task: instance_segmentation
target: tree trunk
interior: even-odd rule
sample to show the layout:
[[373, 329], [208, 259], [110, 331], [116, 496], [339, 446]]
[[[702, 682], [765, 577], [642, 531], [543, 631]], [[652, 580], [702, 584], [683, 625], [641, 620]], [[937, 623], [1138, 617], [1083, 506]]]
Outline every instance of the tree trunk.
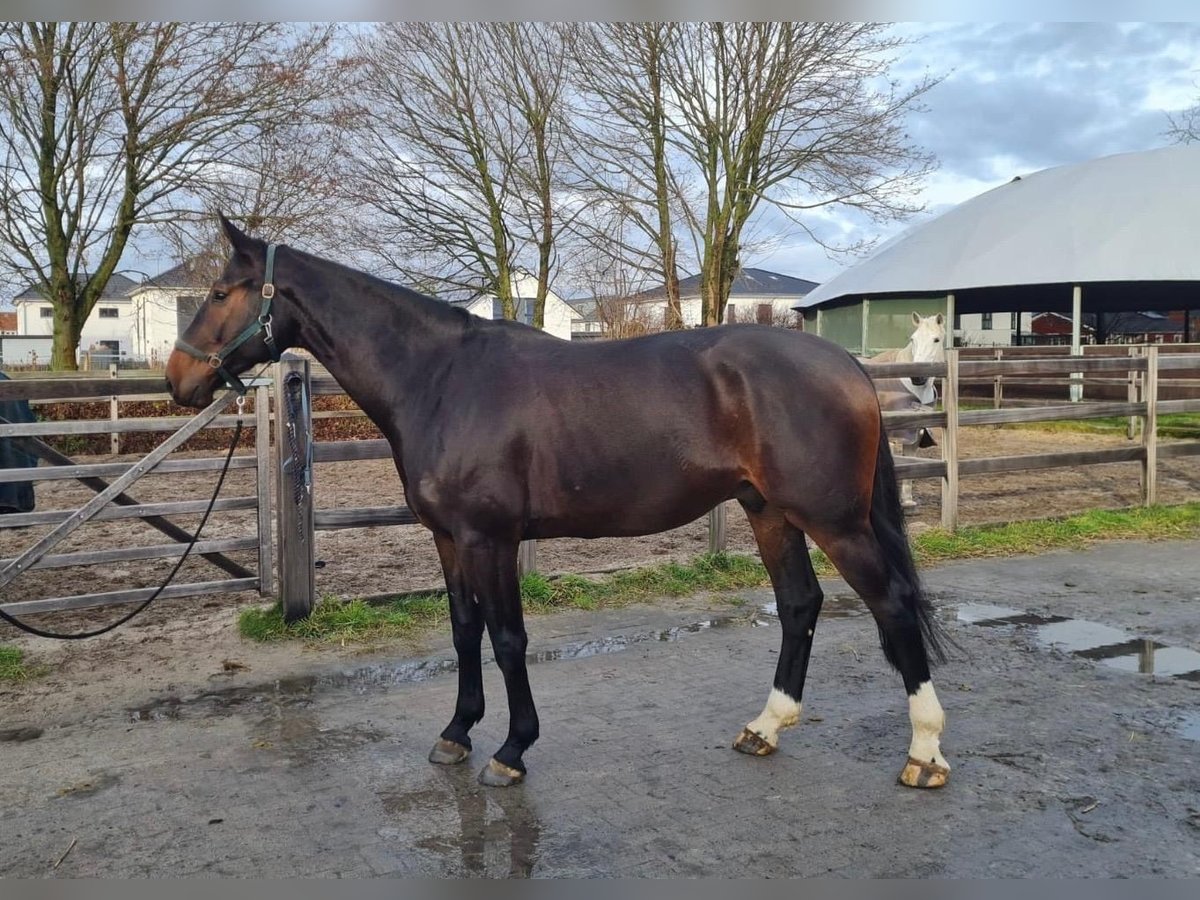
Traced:
[[78, 371], [77, 353], [82, 329], [70, 307], [65, 304], [54, 304], [54, 329], [51, 368], [57, 371]]

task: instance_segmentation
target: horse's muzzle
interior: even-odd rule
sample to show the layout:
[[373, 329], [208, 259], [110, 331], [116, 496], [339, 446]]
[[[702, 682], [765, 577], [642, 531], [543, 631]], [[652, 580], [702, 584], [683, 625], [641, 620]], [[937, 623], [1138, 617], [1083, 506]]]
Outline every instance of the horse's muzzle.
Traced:
[[925, 385], [929, 378], [925, 376], [920, 376], [918, 377], [913, 377], [910, 379], [913, 385], [920, 387]]

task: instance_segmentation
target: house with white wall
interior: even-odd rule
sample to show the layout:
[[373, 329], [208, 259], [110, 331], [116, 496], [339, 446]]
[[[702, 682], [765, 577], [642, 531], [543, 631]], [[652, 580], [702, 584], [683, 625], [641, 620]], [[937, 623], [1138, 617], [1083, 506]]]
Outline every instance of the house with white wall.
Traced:
[[130, 288], [127, 293], [131, 303], [133, 355], [154, 364], [165, 363], [177, 338], [184, 332], [207, 293], [213, 275], [194, 259], [175, 266]]
[[[79, 351], [105, 354], [115, 357], [134, 357], [132, 339], [132, 302], [126, 292], [135, 286], [134, 281], [115, 273], [110, 279], [102, 294], [82, 328]], [[12, 302], [17, 316], [17, 334], [26, 337], [52, 337], [54, 333], [54, 315], [52, 305], [37, 287], [31, 286], [15, 296]]]
[[[552, 290], [548, 290], [544, 310], [544, 331], [565, 340], [571, 340], [573, 318], [578, 318], [578, 313]], [[513, 291], [517, 309], [516, 320], [532, 326], [537, 289], [537, 277], [527, 273], [518, 273], [513, 276]], [[487, 319], [503, 319], [500, 300], [491, 294], [484, 294], [468, 300], [452, 301], [453, 305], [465, 309], [472, 314]]]
[[[792, 323], [796, 317], [791, 307], [817, 286], [815, 282], [758, 268], [742, 268], [734, 279], [726, 308], [724, 322], [776, 324]], [[681, 313], [685, 327], [696, 327], [702, 324], [702, 303], [700, 289], [700, 274], [681, 279], [679, 286]], [[646, 317], [648, 325], [660, 328], [665, 320], [667, 305], [665, 289], [658, 287], [633, 296], [631, 300], [638, 305], [640, 315]]]

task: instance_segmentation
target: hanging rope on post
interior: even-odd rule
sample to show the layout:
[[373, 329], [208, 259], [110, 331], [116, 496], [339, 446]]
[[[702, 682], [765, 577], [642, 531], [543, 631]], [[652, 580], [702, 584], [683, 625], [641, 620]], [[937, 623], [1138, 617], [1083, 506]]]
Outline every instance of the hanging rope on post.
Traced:
[[[306, 439], [303, 448], [297, 434], [297, 421], [299, 416], [309, 414], [308, 386], [303, 375], [294, 372], [285, 377], [284, 384], [284, 398], [287, 405], [288, 419], [287, 428], [290, 458], [284, 463], [284, 469], [291, 477], [293, 502], [298, 508], [312, 494], [313, 442]], [[308, 540], [302, 521], [297, 518], [297, 533], [302, 541]]]

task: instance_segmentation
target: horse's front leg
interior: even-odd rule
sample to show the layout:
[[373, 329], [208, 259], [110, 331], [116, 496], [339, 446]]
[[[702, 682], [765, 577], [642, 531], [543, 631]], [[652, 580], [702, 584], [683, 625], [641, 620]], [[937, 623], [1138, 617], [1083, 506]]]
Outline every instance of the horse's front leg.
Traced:
[[476, 596], [491, 639], [496, 661], [504, 677], [509, 704], [510, 720], [507, 739], [479, 775], [480, 783], [490, 786], [510, 786], [523, 781], [526, 771], [522, 755], [539, 737], [539, 723], [530, 688], [526, 663], [527, 636], [523, 622], [517, 565], [518, 540], [476, 535], [456, 536], [456, 544], [467, 581]]
[[448, 591], [454, 644], [458, 659], [459, 684], [454, 716], [428, 755], [431, 762], [446, 765], [461, 763], [468, 757], [472, 746], [468, 731], [483, 717], [485, 709], [482, 674], [481, 645], [484, 622], [482, 612], [470, 588], [454, 543], [449, 536], [435, 534], [435, 541]]
[[[906, 510], [914, 510], [918, 505], [914, 498], [912, 481], [908, 479], [899, 479], [901, 507]], [[908, 443], [892, 441], [891, 446], [894, 455], [914, 456], [920, 446], [919, 442]]]

